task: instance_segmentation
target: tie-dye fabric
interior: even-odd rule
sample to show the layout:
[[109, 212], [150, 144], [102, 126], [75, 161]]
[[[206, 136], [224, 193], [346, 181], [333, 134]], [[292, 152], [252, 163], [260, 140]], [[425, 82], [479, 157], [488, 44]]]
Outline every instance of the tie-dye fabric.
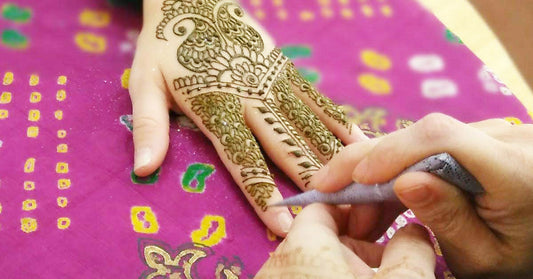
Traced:
[[[152, 177], [141, 179], [132, 176], [133, 148], [131, 132], [131, 106], [126, 86], [142, 16], [132, 9], [114, 7], [105, 0], [60, 1], [56, 0], [1, 0], [0, 34], [0, 270], [3, 278], [246, 278], [253, 276], [279, 242], [260, 222], [220, 161], [209, 141], [182, 116], [172, 120], [170, 150], [162, 167]], [[530, 122], [527, 112], [500, 81], [450, 32], [412, 0], [340, 0], [336, 1], [286, 0], [242, 0], [243, 4], [269, 31], [303, 74], [334, 100], [344, 105], [349, 118], [360, 124], [369, 135], [377, 135], [402, 127], [430, 112], [439, 111], [466, 121], [473, 121], [494, 117], [504, 117], [513, 122]], [[298, 191], [280, 171], [273, 170], [282, 193], [288, 197]], [[414, 216], [408, 213], [399, 217], [381, 240], [385, 241], [392, 236], [397, 228], [413, 221]], [[440, 279], [451, 277], [440, 258], [436, 273]], [[294, 207], [291, 211], [296, 215], [302, 208]]]

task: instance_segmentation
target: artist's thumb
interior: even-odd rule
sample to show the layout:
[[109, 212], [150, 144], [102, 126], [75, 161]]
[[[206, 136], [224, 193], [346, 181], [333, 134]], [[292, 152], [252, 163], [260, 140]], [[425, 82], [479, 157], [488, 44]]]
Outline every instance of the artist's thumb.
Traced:
[[397, 179], [394, 186], [394, 191], [404, 205], [412, 210], [416, 217], [433, 231], [450, 265], [460, 270], [468, 264], [474, 264], [487, 253], [491, 251], [494, 237], [485, 222], [478, 216], [472, 203], [461, 190], [429, 173], [415, 172], [405, 174]]

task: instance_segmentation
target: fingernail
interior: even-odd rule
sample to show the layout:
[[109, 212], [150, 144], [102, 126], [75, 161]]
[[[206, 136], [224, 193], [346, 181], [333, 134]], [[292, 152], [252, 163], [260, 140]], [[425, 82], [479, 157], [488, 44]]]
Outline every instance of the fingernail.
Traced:
[[151, 161], [151, 157], [152, 153], [150, 148], [144, 147], [146, 148], [142, 148], [136, 152], [135, 153], [134, 170], [138, 170], [140, 168], [147, 166]]
[[363, 178], [365, 177], [369, 169], [369, 165], [367, 157], [366, 157], [357, 165], [352, 174], [352, 179], [355, 181], [360, 181], [364, 180]]
[[431, 196], [431, 192], [430, 191], [426, 185], [416, 185], [416, 186], [401, 190], [398, 194], [400, 198], [412, 204], [422, 204], [428, 202]]
[[315, 173], [311, 179], [311, 183], [310, 184], [311, 188], [321, 188], [321, 186], [323, 183], [325, 178], [328, 177], [329, 170], [329, 166], [328, 165], [324, 165], [319, 171]]
[[285, 212], [278, 215], [278, 222], [282, 231], [287, 234], [291, 226], [293, 219], [291, 215], [289, 213]]

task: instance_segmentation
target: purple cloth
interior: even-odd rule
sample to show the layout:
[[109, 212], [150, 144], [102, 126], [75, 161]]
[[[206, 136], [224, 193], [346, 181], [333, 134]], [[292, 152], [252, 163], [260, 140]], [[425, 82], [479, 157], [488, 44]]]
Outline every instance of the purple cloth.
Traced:
[[[173, 120], [169, 153], [158, 175], [151, 184], [135, 184], [131, 178], [133, 147], [128, 118], [131, 108], [127, 89], [123, 85], [133, 57], [135, 39], [140, 27], [141, 16], [133, 11], [113, 7], [104, 0], [53, 1], [13, 0], [2, 4], [0, 56], [0, 76], [2, 80], [0, 102], [0, 256], [0, 268], [4, 278], [145, 278], [157, 271], [156, 264], [162, 262], [167, 270], [161, 278], [169, 278], [170, 273], [191, 274], [195, 278], [226, 278], [223, 272], [232, 272], [242, 278], [254, 275], [278, 243], [267, 231], [232, 180], [206, 138], [180, 118]], [[412, 0], [394, 1], [243, 1], [249, 12], [256, 15], [305, 75], [336, 102], [344, 104], [351, 119], [363, 125], [369, 134], [380, 134], [436, 110], [449, 114], [463, 121], [474, 121], [494, 117], [510, 117], [529, 122], [527, 112], [482, 63], [431, 15]], [[282, 193], [287, 197], [298, 192], [286, 176], [272, 167]], [[402, 216], [389, 230], [387, 235], [411, 219]], [[437, 273], [440, 279], [449, 276], [440, 258]], [[177, 256], [182, 250], [192, 253]]]

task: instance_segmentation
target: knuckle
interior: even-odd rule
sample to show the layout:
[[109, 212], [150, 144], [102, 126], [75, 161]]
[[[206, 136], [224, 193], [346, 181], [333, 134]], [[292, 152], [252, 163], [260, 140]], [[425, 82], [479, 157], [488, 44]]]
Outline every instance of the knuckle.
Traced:
[[467, 216], [464, 216], [466, 213], [458, 207], [454, 206], [447, 206], [444, 208], [440, 207], [428, 210], [425, 215], [424, 222], [429, 225], [432, 230], [438, 235], [441, 234], [445, 234], [447, 238], [454, 238], [460, 234], [464, 229], [464, 221]]
[[426, 142], [432, 142], [439, 141], [448, 137], [457, 129], [457, 121], [453, 118], [449, 116], [439, 113], [431, 113], [420, 120], [415, 126], [420, 130], [416, 133]]

